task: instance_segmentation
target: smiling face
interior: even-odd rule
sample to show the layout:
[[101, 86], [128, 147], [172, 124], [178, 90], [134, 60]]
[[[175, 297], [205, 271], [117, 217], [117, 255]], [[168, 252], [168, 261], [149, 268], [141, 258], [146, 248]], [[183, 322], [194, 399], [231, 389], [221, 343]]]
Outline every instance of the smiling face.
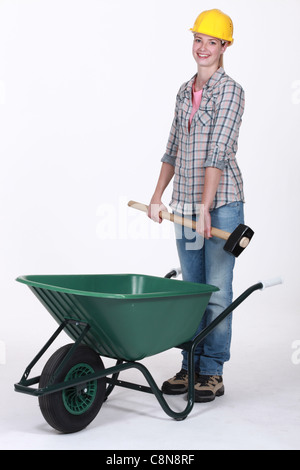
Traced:
[[199, 33], [194, 33], [193, 51], [193, 56], [198, 66], [203, 67], [211, 67], [218, 68], [219, 63], [221, 54], [224, 53], [229, 43], [223, 42], [219, 39]]

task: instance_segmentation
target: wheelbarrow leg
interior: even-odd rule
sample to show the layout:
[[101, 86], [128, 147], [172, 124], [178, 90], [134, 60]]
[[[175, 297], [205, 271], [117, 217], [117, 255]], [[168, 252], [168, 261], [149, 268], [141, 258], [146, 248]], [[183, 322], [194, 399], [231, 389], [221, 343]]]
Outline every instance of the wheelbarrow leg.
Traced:
[[[139, 363], [132, 363], [131, 366], [139, 370], [144, 376], [150, 387], [148, 391], [145, 386], [142, 391], [147, 391], [150, 393], [154, 394], [158, 401], [161, 407], [166, 414], [172, 418], [178, 421], [182, 421], [188, 416], [192, 409], [194, 405], [194, 378], [193, 374], [189, 374], [189, 384], [188, 401], [187, 405], [183, 411], [177, 412], [171, 409], [164, 397], [162, 392], [158, 387], [155, 381], [147, 368], [143, 364]], [[192, 353], [189, 358], [190, 367], [192, 371], [194, 368], [194, 354]]]
[[[120, 371], [117, 372], [113, 374], [110, 382], [106, 390], [105, 396], [104, 400], [106, 401], [108, 397], [116, 386], [118, 377], [119, 377]], [[116, 365], [117, 366], [121, 365], [123, 362], [123, 360], [117, 360]]]

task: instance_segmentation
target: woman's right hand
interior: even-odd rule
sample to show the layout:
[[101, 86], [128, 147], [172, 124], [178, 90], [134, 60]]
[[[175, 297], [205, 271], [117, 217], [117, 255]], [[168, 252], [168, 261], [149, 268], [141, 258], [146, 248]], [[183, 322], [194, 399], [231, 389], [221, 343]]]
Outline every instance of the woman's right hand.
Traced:
[[148, 217], [154, 221], [154, 222], [161, 223], [163, 219], [159, 216], [159, 213], [162, 211], [167, 211], [167, 209], [164, 204], [160, 200], [153, 198], [152, 198], [150, 203], [148, 207], [148, 211], [147, 213]]
[[161, 200], [164, 191], [173, 177], [174, 175], [174, 166], [168, 163], [164, 162], [163, 161], [159, 177], [156, 188], [153, 194], [149, 205], [147, 214], [149, 218], [158, 223], [161, 223], [163, 219], [159, 215], [159, 211], [167, 211], [167, 209]]

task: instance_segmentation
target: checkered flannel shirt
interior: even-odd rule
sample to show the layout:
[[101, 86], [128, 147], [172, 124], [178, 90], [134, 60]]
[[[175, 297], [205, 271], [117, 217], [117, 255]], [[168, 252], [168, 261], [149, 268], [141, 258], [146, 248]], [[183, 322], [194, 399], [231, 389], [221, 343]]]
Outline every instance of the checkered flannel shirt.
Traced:
[[242, 175], [236, 160], [237, 142], [244, 109], [244, 92], [241, 86], [232, 79], [224, 72], [223, 68], [219, 68], [208, 81], [203, 88], [201, 103], [199, 109], [194, 116], [189, 131], [189, 120], [192, 110], [192, 86], [196, 76], [182, 85], [177, 95], [174, 119], [172, 125], [166, 151], [161, 161], [172, 164], [175, 168], [172, 199], [170, 205], [173, 210], [187, 214], [198, 213], [197, 208], [201, 201], [204, 185], [205, 167], [214, 167], [222, 170], [221, 179], [211, 209], [217, 208], [225, 204], [244, 200]]

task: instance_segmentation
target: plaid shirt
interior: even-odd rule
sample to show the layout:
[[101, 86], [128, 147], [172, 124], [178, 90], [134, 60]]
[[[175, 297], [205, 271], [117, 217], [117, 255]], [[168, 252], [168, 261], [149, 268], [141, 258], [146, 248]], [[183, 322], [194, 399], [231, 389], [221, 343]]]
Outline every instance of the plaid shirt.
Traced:
[[203, 88], [202, 100], [199, 109], [194, 116], [189, 130], [189, 120], [192, 109], [192, 86], [196, 76], [181, 86], [177, 95], [174, 119], [172, 125], [166, 151], [161, 161], [172, 164], [175, 169], [172, 199], [170, 205], [173, 210], [187, 214], [197, 213], [197, 207], [201, 202], [204, 185], [205, 167], [214, 167], [222, 170], [221, 179], [211, 209], [236, 201], [244, 201], [242, 176], [235, 157], [238, 147], [237, 142], [244, 109], [244, 92], [241, 86], [224, 73], [223, 68], [219, 68], [208, 81]]

